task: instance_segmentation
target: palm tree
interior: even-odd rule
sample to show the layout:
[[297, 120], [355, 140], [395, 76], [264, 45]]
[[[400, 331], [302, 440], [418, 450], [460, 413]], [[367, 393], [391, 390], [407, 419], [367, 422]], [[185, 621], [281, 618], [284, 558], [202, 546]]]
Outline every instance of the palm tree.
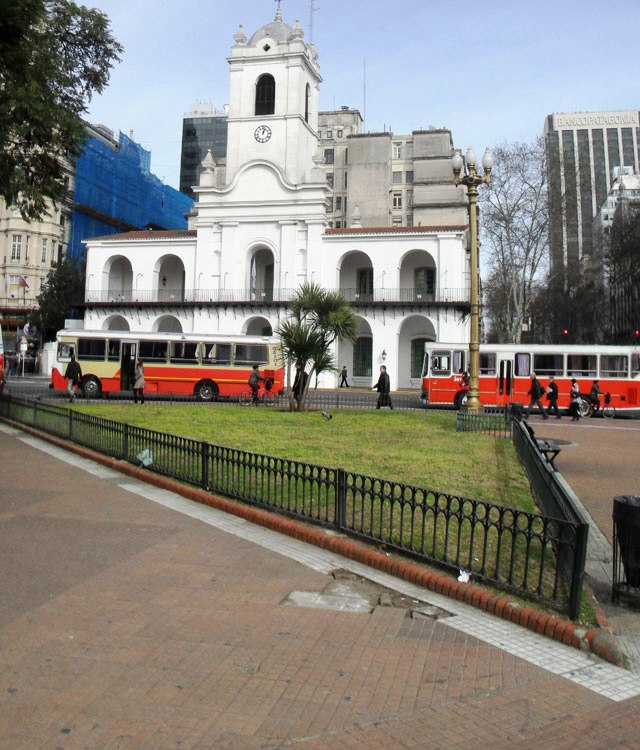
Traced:
[[290, 394], [290, 410], [303, 410], [311, 378], [314, 373], [318, 375], [325, 370], [336, 370], [331, 353], [334, 342], [339, 339], [354, 340], [357, 332], [357, 323], [355, 315], [344, 297], [340, 293], [326, 290], [311, 281], [301, 286], [289, 306], [289, 318], [281, 323], [276, 332], [281, 338], [283, 353], [289, 369], [288, 383], [290, 387], [290, 370], [293, 363], [303, 368], [307, 376], [305, 385], [297, 400]]

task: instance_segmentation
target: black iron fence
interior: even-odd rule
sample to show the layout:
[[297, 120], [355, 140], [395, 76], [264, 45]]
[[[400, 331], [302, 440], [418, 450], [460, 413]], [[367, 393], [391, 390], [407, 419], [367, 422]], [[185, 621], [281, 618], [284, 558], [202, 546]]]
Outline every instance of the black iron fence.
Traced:
[[577, 614], [576, 596], [583, 567], [579, 567], [583, 540], [579, 521], [533, 513], [435, 490], [333, 468], [227, 448], [83, 414], [62, 406], [4, 394], [0, 399], [0, 417], [15, 420], [119, 459], [145, 466], [159, 474], [218, 493], [318, 524], [334, 527], [353, 537], [383, 545], [389, 550], [456, 571], [466, 570], [471, 577], [546, 604], [575, 618]]

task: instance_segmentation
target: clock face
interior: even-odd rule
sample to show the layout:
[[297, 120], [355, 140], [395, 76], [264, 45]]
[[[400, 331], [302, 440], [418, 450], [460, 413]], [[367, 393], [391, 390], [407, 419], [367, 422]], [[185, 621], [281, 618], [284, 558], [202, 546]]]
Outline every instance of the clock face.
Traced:
[[271, 136], [271, 130], [267, 125], [263, 125], [257, 127], [254, 133], [254, 137], [258, 142], [263, 143], [267, 142]]

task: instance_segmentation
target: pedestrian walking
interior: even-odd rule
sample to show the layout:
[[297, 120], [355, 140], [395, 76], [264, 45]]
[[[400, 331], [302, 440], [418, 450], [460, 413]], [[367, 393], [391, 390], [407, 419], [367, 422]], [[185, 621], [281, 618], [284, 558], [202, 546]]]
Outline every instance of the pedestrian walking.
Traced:
[[141, 359], [137, 358], [134, 374], [134, 382], [133, 391], [134, 403], [138, 404], [138, 396], [140, 399], [140, 403], [144, 405], [144, 398], [145, 378], [144, 365]]
[[67, 381], [67, 390], [71, 401], [75, 400], [75, 388], [79, 385], [82, 374], [81, 368], [73, 353], [65, 371], [65, 377]]
[[547, 398], [549, 405], [547, 409], [547, 413], [550, 417], [553, 412], [557, 419], [562, 419], [557, 404], [559, 392], [558, 391], [558, 387], [552, 374], [549, 378], [549, 384], [546, 390]]
[[308, 375], [305, 371], [303, 365], [299, 363], [296, 366], [296, 373], [292, 389], [295, 400], [299, 403], [303, 395], [307, 381]]
[[528, 394], [530, 397], [530, 401], [525, 411], [525, 419], [529, 417], [531, 410], [534, 405], [537, 405], [542, 415], [545, 420], [549, 418], [540, 400], [544, 392], [542, 387], [536, 376], [536, 372], [531, 372], [531, 385]]
[[383, 406], [387, 406], [392, 410], [394, 409], [390, 395], [390, 379], [385, 365], [380, 365], [380, 374], [377, 383], [372, 388], [372, 390], [377, 390], [379, 394], [376, 408], [379, 409]]
[[347, 387], [349, 387], [347, 380], [348, 371], [346, 366], [343, 366], [342, 370], [341, 371], [341, 379], [339, 387], [343, 387], [343, 385]]
[[571, 382], [572, 382], [571, 391], [571, 398], [570, 411], [572, 415], [572, 421], [579, 421], [580, 417], [580, 389], [576, 379], [574, 377]]

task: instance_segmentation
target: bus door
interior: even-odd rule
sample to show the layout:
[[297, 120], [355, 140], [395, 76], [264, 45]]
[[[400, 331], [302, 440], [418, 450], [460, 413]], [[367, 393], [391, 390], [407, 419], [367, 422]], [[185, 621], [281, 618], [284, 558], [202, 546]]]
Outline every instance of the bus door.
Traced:
[[514, 364], [513, 359], [507, 357], [500, 358], [498, 362], [496, 382], [496, 404], [501, 405], [509, 404], [513, 399], [514, 375]]
[[120, 367], [120, 391], [127, 391], [132, 390], [135, 379], [135, 364], [137, 356], [137, 342], [121, 342]]

